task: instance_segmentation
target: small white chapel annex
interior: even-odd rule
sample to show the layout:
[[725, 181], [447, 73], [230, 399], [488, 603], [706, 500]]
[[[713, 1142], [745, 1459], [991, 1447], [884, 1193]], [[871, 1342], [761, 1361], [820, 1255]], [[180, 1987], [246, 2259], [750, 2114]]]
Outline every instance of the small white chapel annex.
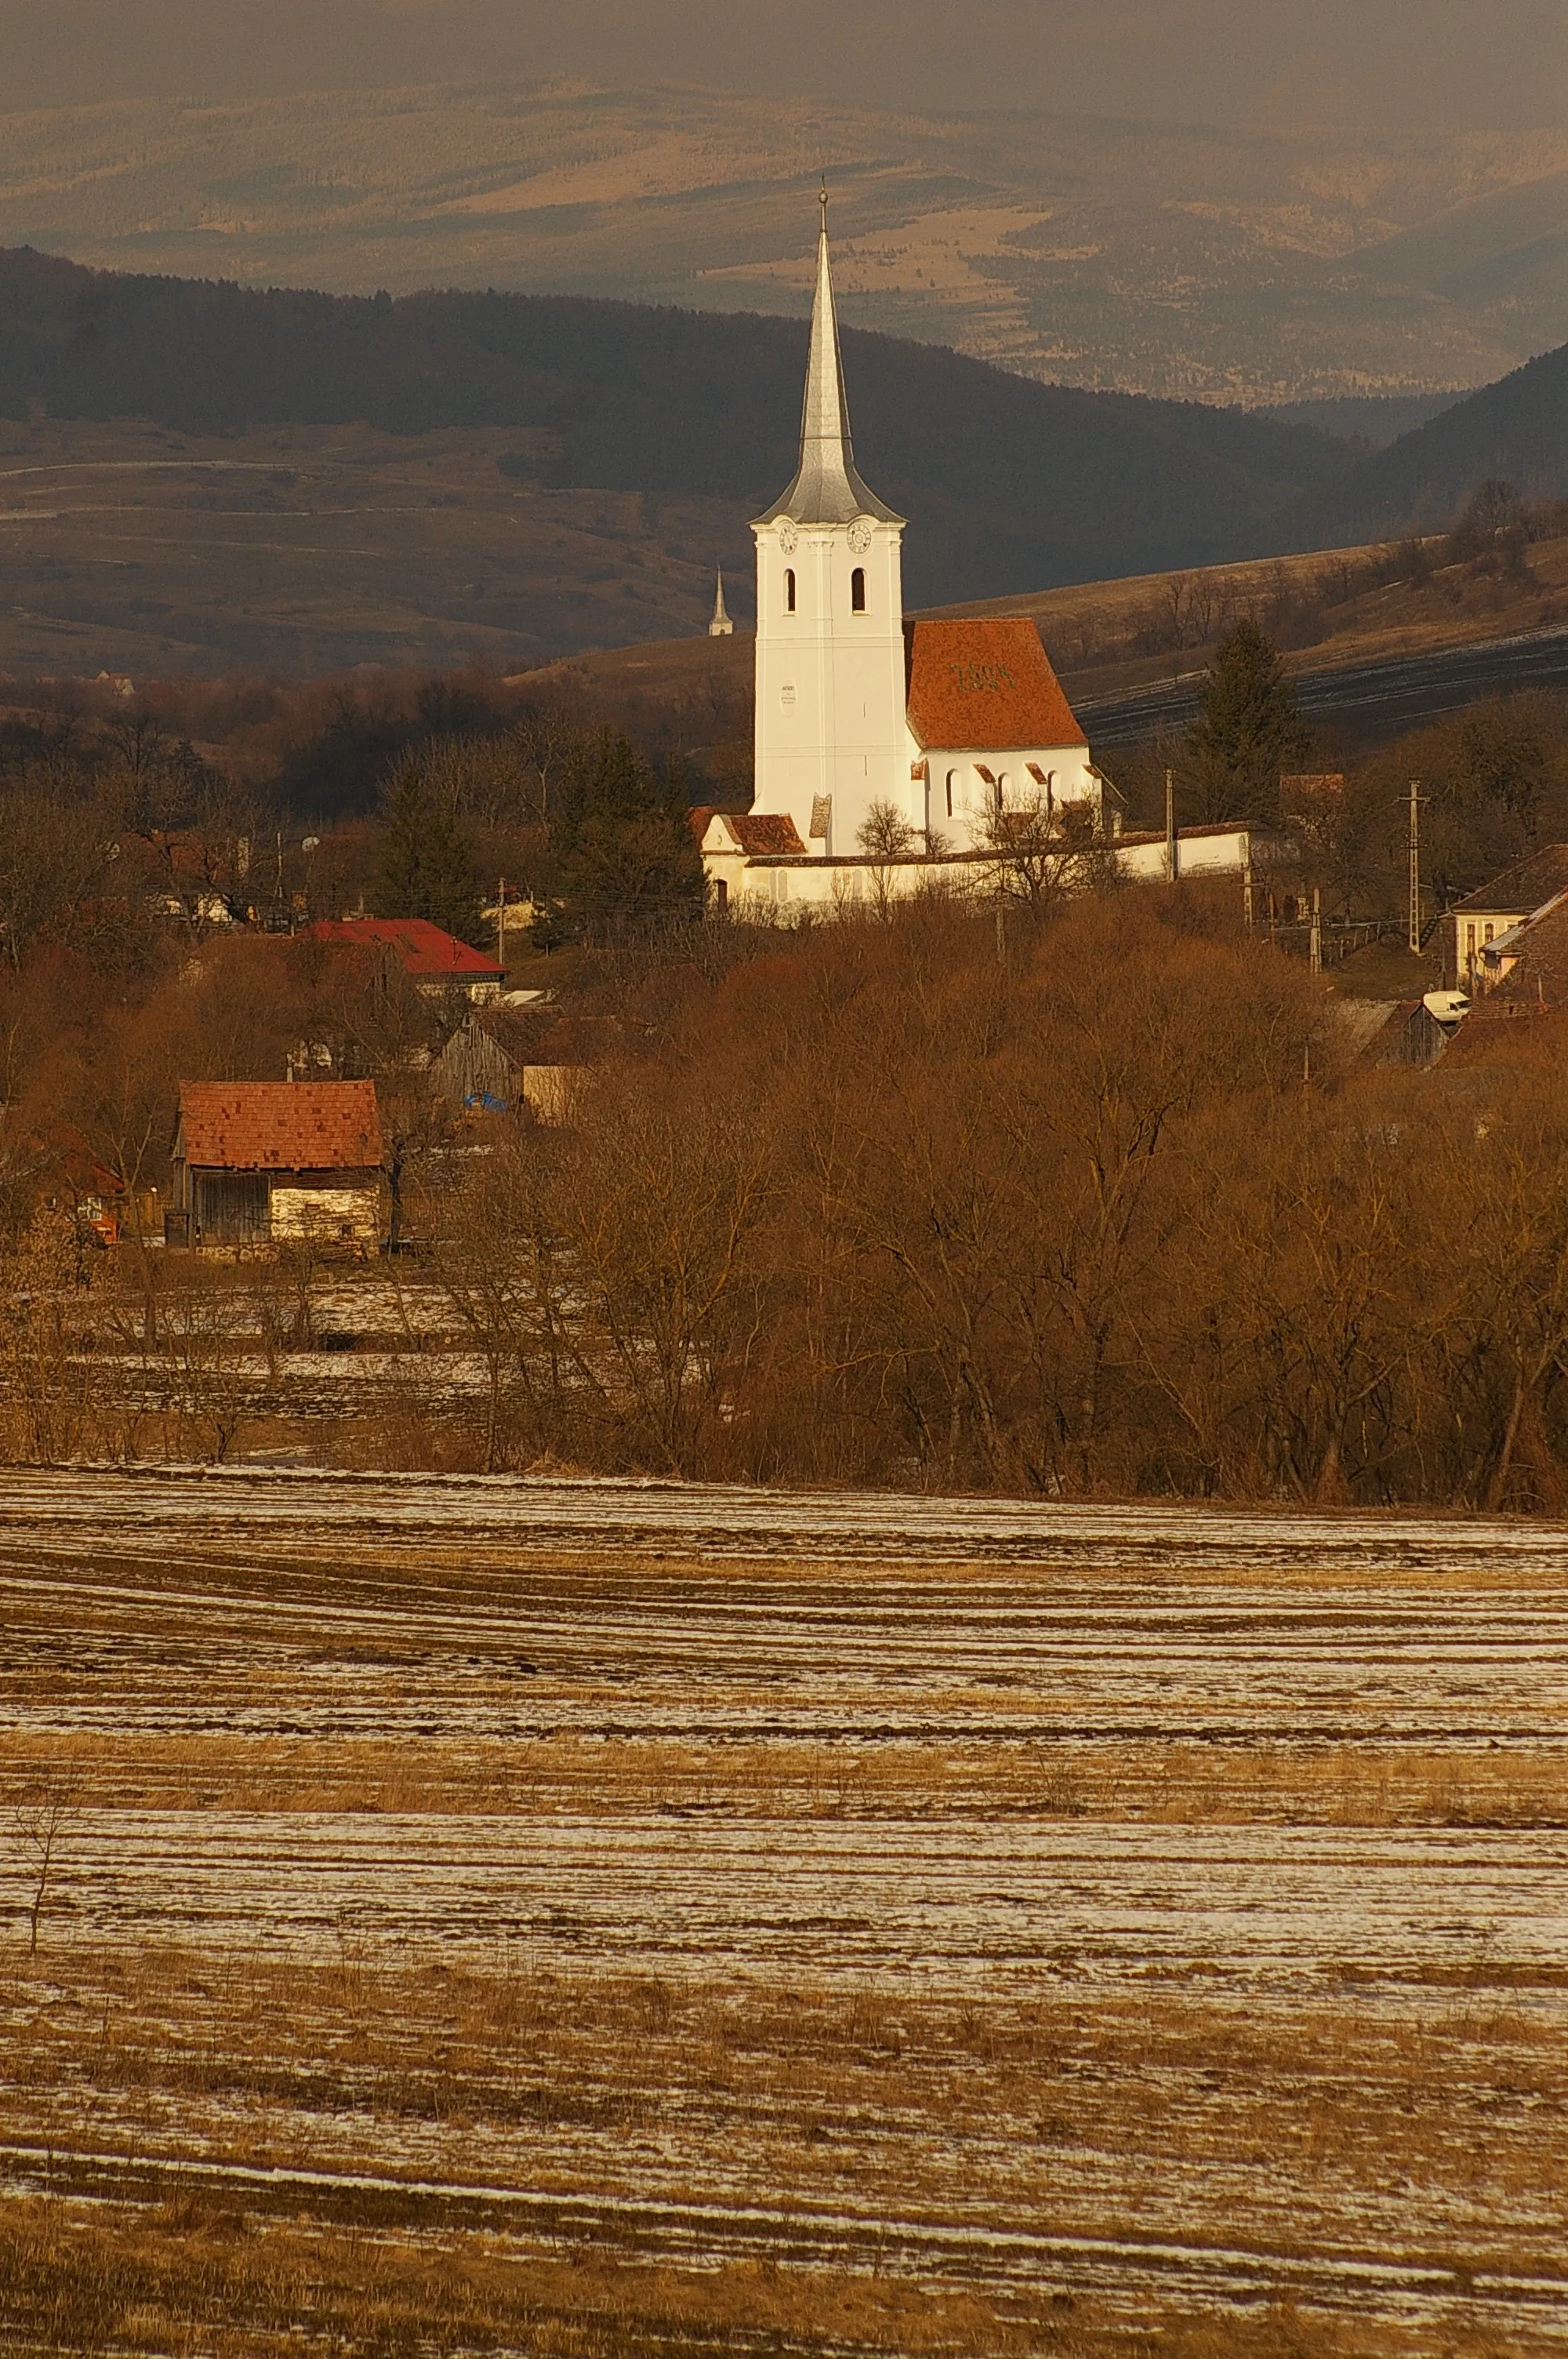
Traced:
[[[712, 813], [702, 835], [703, 864], [720, 903], [823, 904], [860, 899], [865, 870], [876, 867], [880, 889], [914, 890], [933, 875], [933, 859], [973, 871], [992, 856], [1010, 814], [1098, 837], [1116, 831], [1117, 810], [1030, 616], [904, 619], [902, 586], [903, 518], [865, 484], [854, 463], [832, 283], [824, 191], [798, 468], [787, 489], [754, 524], [757, 573], [753, 806], [748, 814]], [[1230, 842], [1193, 843], [1190, 866], [1239, 866]], [[1124, 840], [1129, 871], [1154, 874], [1153, 839]], [[903, 838], [903, 855], [889, 858], [889, 836]]]

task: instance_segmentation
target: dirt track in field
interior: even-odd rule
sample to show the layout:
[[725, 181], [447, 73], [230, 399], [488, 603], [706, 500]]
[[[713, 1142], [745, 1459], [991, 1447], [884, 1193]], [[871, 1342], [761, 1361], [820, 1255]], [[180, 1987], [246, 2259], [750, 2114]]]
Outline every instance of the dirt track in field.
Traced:
[[[1260, 2350], [1283, 2302], [1315, 2351], [1553, 2351], [1568, 2344], [1568, 1549], [1543, 1526], [828, 1498], [635, 1484], [106, 1474], [8, 1477], [0, 1496], [0, 1805], [61, 1805], [59, 1854], [30, 1959], [27, 1844], [0, 1845], [0, 2223], [35, 2213], [129, 2237], [181, 2188], [336, 2256], [351, 2224], [395, 2253], [503, 2251], [519, 2268], [612, 2261], [637, 2284], [783, 2264], [746, 2315], [784, 2348], [1119, 2349], [1127, 2333], [1224, 2331], [1223, 2350]], [[846, 2326], [842, 2303], [891, 2278], [931, 2310]], [[623, 2348], [654, 2348], [651, 2310]]]

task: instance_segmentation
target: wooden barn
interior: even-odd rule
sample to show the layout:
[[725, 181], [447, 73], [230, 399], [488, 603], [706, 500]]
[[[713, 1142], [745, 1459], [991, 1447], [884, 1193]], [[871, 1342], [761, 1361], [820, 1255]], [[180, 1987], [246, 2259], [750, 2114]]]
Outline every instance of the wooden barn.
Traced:
[[174, 1162], [178, 1213], [171, 1229], [193, 1245], [234, 1247], [310, 1238], [362, 1252], [374, 1250], [380, 1234], [382, 1142], [373, 1082], [209, 1082], [181, 1084]]
[[585, 1067], [579, 1026], [568, 1026], [544, 1013], [487, 1008], [470, 1014], [455, 1029], [430, 1067], [435, 1088], [459, 1111], [471, 1114], [513, 1112], [524, 1108], [537, 1120], [555, 1124], [569, 1119]]

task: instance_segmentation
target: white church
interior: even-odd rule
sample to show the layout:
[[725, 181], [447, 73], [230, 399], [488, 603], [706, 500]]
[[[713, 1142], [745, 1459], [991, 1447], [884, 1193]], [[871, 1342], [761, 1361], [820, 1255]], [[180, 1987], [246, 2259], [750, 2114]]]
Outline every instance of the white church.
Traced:
[[[903, 519], [868, 488], [854, 465], [832, 283], [824, 194], [798, 471], [784, 495], [756, 521], [755, 791], [750, 813], [711, 813], [702, 834], [703, 863], [719, 904], [829, 905], [860, 899], [874, 869], [879, 891], [915, 891], [938, 864], [983, 873], [1011, 816], [1061, 827], [1064, 838], [1116, 833], [1116, 807], [1029, 616], [905, 620], [902, 589]], [[1182, 831], [1184, 869], [1240, 867], [1234, 831]], [[1130, 874], [1157, 875], [1173, 863], [1164, 837], [1117, 837], [1118, 858]], [[729, 628], [720, 591], [714, 628]]]

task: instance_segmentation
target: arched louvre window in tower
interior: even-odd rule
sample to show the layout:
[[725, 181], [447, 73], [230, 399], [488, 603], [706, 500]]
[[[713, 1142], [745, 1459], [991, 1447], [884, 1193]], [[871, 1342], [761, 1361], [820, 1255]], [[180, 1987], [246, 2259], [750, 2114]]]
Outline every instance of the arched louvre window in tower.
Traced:
[[861, 614], [866, 611], [866, 574], [863, 567], [856, 567], [852, 571], [850, 579], [850, 601], [852, 613]]

